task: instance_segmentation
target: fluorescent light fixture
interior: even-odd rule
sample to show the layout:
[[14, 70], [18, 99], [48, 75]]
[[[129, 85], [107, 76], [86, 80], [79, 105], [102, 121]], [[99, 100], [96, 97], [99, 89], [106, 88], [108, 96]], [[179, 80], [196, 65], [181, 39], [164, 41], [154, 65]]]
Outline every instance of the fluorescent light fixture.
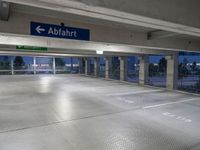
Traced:
[[101, 50], [96, 50], [96, 54], [103, 55], [103, 51]]

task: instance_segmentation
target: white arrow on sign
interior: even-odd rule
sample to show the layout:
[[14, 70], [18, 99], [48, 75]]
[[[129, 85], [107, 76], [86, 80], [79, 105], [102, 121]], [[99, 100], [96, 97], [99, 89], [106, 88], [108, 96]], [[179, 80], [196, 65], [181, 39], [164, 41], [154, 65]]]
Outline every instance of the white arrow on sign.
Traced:
[[40, 27], [42, 26], [37, 26], [36, 30], [40, 35], [40, 33], [45, 31], [45, 29], [43, 28]]

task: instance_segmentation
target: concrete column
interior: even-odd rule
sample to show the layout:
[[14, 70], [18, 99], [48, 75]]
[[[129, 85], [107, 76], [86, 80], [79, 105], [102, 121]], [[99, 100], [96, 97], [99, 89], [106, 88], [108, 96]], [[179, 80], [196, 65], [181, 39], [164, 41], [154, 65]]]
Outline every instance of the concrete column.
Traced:
[[90, 63], [89, 58], [84, 58], [85, 64], [85, 75], [88, 75], [88, 73], [90, 69]]
[[33, 57], [33, 71], [35, 75], [36, 73], [36, 57]]
[[79, 74], [82, 74], [83, 72], [83, 58], [78, 58], [79, 71]]
[[73, 57], [70, 58], [71, 70], [71, 74], [73, 70]]
[[176, 89], [177, 89], [178, 75], [178, 53], [175, 53], [170, 56], [167, 56], [165, 57], [167, 61], [167, 75], [166, 88], [171, 90]]
[[148, 82], [149, 78], [149, 59], [148, 55], [143, 55], [139, 57], [140, 61], [140, 65], [139, 76], [139, 84], [144, 85]]
[[112, 65], [112, 58], [110, 57], [106, 57], [105, 60], [105, 78], [108, 79], [109, 79], [109, 76]]
[[100, 64], [99, 60], [100, 62], [100, 59], [98, 58], [94, 58], [94, 76], [97, 77], [99, 76]]
[[55, 76], [56, 72], [56, 66], [55, 57], [53, 57], [53, 73]]
[[120, 80], [122, 81], [126, 81], [127, 79], [127, 70], [128, 72], [127, 67], [128, 67], [127, 64], [128, 64], [127, 57], [119, 57], [120, 63]]
[[12, 57], [11, 60], [11, 74], [14, 75], [14, 61]]

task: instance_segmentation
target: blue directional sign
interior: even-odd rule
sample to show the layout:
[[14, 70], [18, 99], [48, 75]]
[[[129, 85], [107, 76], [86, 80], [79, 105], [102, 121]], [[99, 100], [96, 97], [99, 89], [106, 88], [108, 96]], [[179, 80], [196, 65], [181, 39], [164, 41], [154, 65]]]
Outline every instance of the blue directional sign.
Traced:
[[50, 37], [55, 38], [73, 39], [74, 40], [82, 40], [89, 41], [90, 39], [90, 30], [86, 29], [76, 28], [63, 26], [59, 25], [45, 24], [46, 23], [31, 22], [30, 26], [31, 30], [31, 35], [38, 36]]

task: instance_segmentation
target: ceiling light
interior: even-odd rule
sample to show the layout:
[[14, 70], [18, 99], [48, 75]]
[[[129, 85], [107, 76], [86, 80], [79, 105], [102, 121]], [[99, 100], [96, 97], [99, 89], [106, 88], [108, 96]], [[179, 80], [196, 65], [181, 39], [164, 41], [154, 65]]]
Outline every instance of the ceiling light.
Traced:
[[103, 51], [101, 50], [96, 50], [96, 54], [103, 55]]

